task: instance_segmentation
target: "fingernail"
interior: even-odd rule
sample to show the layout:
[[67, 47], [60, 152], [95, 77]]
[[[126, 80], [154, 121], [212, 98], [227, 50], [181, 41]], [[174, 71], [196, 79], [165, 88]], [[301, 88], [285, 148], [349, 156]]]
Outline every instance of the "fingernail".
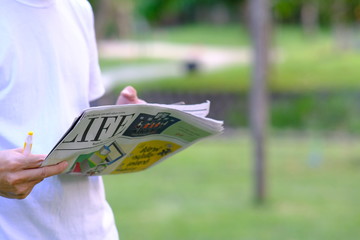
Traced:
[[68, 162], [66, 161], [61, 162], [62, 166], [63, 164], [65, 168], [66, 167], [68, 166]]
[[126, 89], [121, 92], [125, 95], [132, 95], [132, 93], [127, 89]]

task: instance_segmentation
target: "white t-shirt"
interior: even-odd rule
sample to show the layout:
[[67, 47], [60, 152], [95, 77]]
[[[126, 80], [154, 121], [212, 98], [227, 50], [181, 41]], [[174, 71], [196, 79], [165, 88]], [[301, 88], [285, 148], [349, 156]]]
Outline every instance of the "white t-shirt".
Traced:
[[[1, 0], [0, 9], [0, 150], [22, 147], [28, 130], [34, 132], [33, 154], [47, 154], [71, 124], [75, 117], [93, 100], [99, 97], [105, 92], [101, 83], [93, 25], [93, 17], [90, 5], [86, 0]], [[102, 239], [118, 239], [117, 232], [112, 211], [106, 201], [101, 177], [85, 177], [63, 175], [48, 178], [36, 186], [25, 200], [16, 200], [0, 197], [0, 239], [77, 239]]]

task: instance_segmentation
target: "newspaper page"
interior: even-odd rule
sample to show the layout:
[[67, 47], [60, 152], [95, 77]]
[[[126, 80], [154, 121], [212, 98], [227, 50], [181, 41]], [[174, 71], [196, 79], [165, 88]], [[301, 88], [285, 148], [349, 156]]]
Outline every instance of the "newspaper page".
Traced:
[[160, 162], [200, 140], [207, 137], [219, 134], [223, 131], [223, 122], [211, 119], [206, 117], [209, 111], [210, 101], [201, 104], [189, 105], [140, 104], [116, 105], [89, 108], [81, 114], [56, 145], [44, 161], [43, 166], [54, 164], [64, 160], [68, 161], [69, 165], [65, 173], [79, 175], [98, 175], [137, 172], [148, 168]]

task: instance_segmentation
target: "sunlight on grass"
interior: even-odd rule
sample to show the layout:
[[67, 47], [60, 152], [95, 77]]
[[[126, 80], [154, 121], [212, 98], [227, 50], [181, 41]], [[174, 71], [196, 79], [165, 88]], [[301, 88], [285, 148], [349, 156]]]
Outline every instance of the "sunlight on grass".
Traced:
[[[196, 25], [191, 25], [171, 28], [167, 28], [163, 30], [155, 30], [150, 34], [140, 39], [145, 40], [149, 40], [171, 42], [183, 44], [201, 44], [217, 46], [248, 46], [250, 42], [247, 30], [243, 26], [235, 24], [231, 25], [219, 25], [200, 24]], [[222, 33], [220, 34], [213, 34], [215, 33]]]

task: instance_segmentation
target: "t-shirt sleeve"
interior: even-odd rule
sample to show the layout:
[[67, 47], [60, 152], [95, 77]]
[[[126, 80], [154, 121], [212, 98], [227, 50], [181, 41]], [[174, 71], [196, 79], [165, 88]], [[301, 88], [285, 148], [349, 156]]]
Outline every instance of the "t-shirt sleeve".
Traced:
[[90, 76], [89, 83], [89, 101], [93, 101], [101, 97], [105, 92], [104, 84], [103, 84], [101, 72], [98, 59], [98, 53], [95, 34], [94, 21], [94, 17], [90, 4], [88, 4], [90, 12], [88, 29], [89, 31], [89, 40], [88, 38], [89, 52], [90, 69], [89, 78]]

